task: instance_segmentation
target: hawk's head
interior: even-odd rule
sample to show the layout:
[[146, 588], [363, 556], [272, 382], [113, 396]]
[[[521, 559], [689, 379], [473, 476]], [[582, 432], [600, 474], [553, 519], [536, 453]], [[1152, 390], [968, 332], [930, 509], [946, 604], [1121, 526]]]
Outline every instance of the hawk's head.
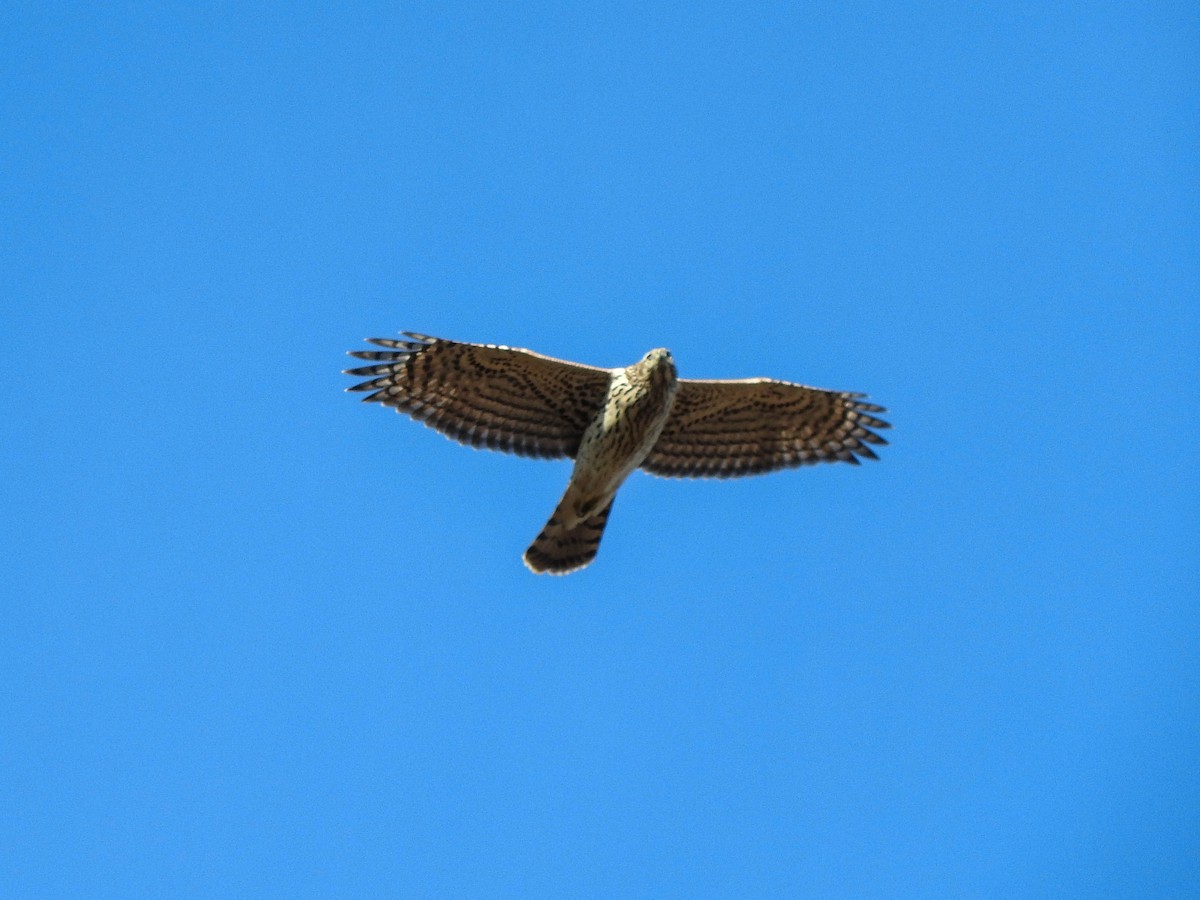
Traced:
[[675, 366], [671, 352], [663, 347], [649, 351], [638, 364], [637, 368], [641, 370], [650, 381], [655, 382], [661, 381], [673, 386], [677, 379]]

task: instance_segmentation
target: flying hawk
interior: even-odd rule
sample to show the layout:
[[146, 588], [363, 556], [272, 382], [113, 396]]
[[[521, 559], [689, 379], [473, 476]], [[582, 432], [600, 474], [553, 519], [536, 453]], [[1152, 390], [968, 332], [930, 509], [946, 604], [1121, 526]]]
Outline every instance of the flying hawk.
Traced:
[[576, 462], [564, 495], [545, 527], [524, 554], [525, 563], [533, 572], [563, 574], [585, 567], [596, 555], [616, 491], [635, 468], [668, 477], [731, 477], [757, 474], [805, 464], [878, 458], [868, 445], [887, 443], [872, 430], [891, 427], [873, 415], [884, 408], [864, 401], [865, 394], [826, 390], [772, 379], [712, 380], [678, 379], [671, 352], [656, 348], [630, 367], [607, 369], [584, 365], [505, 346], [457, 342], [404, 331], [401, 340], [373, 338], [368, 342], [388, 349], [350, 351], [348, 355], [373, 362], [345, 373], [369, 379], [347, 390], [371, 392], [363, 400], [392, 406], [463, 444], [540, 458], [573, 458]]

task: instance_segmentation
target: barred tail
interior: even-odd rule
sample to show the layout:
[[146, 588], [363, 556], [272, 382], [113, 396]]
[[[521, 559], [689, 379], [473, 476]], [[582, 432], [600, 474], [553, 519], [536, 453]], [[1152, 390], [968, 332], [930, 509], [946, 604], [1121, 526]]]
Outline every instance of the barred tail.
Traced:
[[565, 574], [585, 567], [595, 558], [612, 505], [612, 498], [594, 515], [569, 528], [561, 523], [570, 517], [564, 514], [564, 507], [570, 496], [569, 491], [543, 529], [524, 554], [524, 563], [535, 573]]

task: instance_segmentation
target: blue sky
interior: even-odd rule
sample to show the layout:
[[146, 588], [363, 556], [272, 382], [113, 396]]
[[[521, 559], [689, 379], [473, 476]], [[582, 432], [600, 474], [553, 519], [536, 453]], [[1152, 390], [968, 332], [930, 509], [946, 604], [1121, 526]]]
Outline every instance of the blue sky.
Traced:
[[[0, 13], [0, 274], [5, 396], [0, 563], [8, 599], [0, 643], [0, 881], [13, 896], [1177, 897], [1200, 894], [1200, 699], [1197, 448], [1190, 412], [1200, 331], [1197, 178], [1200, 16], [1186, 3], [750, 4], [12, 4]], [[468, 450], [343, 391], [344, 351], [401, 329], [520, 347], [609, 367], [669, 346], [684, 377], [768, 376], [872, 394], [895, 425], [879, 464], [817, 467], [733, 482], [667, 481], [636, 473], [620, 493], [597, 563], [567, 579], [535, 578], [519, 561], [564, 487], [570, 465]]]

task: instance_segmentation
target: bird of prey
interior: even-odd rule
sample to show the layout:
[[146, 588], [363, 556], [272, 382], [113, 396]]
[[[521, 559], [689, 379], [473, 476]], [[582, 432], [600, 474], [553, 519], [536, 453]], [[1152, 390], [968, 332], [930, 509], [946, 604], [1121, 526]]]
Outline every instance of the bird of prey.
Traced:
[[526, 350], [497, 345], [464, 343], [403, 331], [400, 340], [372, 337], [368, 342], [387, 349], [349, 351], [349, 355], [373, 363], [344, 373], [369, 379], [347, 390], [371, 392], [363, 400], [391, 406], [460, 443], [533, 457], [574, 459], [574, 468], [564, 495], [546, 525], [524, 554], [524, 563], [535, 573], [565, 574], [586, 567], [596, 555], [617, 489], [636, 468], [665, 477], [729, 477], [757, 474], [821, 461], [859, 463], [859, 457], [877, 459], [869, 445], [887, 442], [872, 430], [891, 427], [873, 415], [884, 408], [864, 401], [865, 394], [826, 390], [772, 379], [712, 380], [678, 379], [671, 352], [655, 348], [632, 366], [607, 369], [556, 359]]

